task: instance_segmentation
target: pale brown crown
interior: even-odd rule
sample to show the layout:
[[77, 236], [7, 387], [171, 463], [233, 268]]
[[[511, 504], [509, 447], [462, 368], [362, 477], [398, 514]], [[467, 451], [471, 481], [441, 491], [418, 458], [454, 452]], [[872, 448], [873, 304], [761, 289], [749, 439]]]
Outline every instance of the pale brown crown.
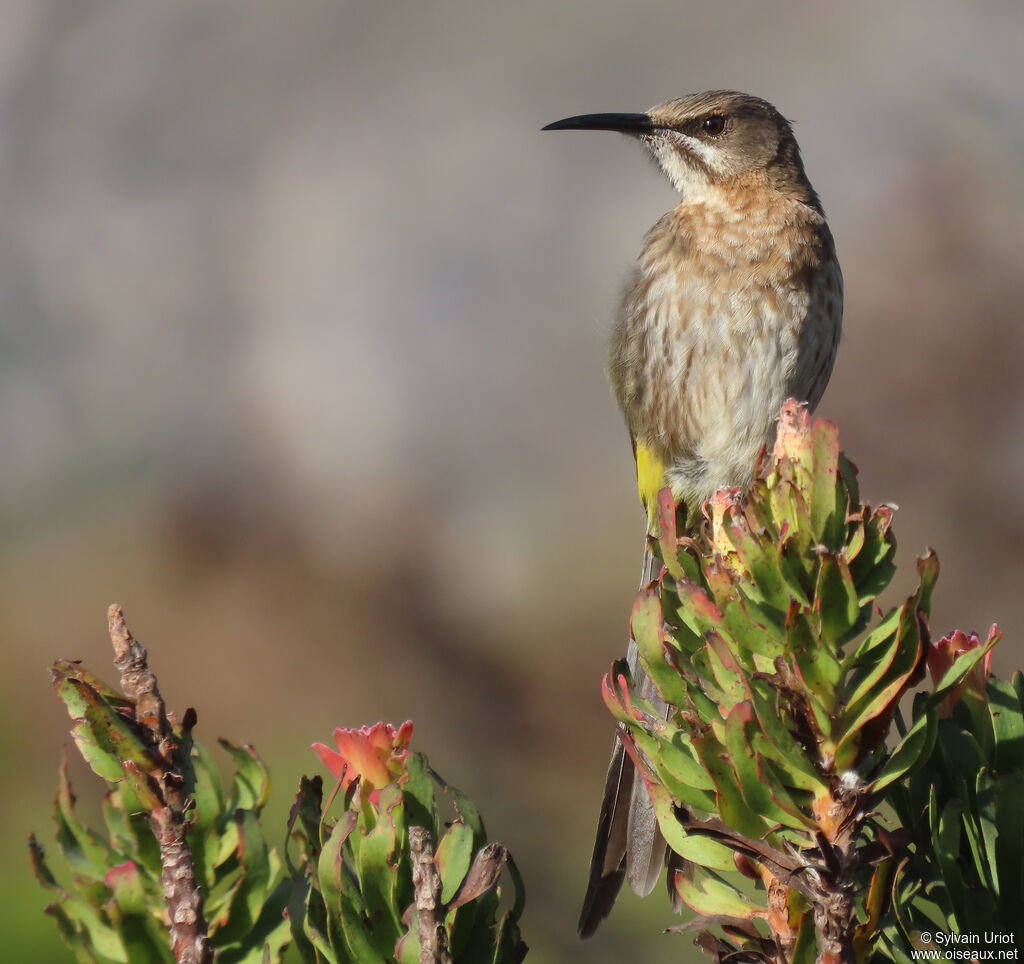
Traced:
[[750, 175], [762, 175], [769, 186], [783, 193], [795, 196], [818, 209], [821, 205], [805, 174], [798, 146], [789, 121], [769, 102], [748, 94], [732, 91], [710, 91], [669, 101], [651, 108], [647, 113], [651, 123], [649, 129], [636, 131], [636, 135], [651, 153], [674, 185], [685, 194], [709, 185], [720, 184]]

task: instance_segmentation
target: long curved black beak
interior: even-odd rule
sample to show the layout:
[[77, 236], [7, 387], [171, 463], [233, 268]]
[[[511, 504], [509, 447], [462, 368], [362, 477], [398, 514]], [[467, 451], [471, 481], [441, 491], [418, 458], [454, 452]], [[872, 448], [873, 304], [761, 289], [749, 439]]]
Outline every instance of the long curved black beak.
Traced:
[[606, 130], [635, 135], [651, 131], [656, 127], [647, 113], [595, 113], [569, 117], [547, 125], [541, 130]]

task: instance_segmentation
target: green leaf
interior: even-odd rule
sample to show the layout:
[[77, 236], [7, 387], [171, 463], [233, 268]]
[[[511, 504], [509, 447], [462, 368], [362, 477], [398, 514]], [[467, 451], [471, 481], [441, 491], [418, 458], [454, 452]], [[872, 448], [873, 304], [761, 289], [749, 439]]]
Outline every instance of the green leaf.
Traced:
[[820, 794], [828, 790], [828, 782], [818, 772], [808, 757], [807, 752], [789, 729], [781, 711], [779, 694], [766, 680], [758, 679], [751, 682], [750, 697], [762, 731], [769, 742], [760, 746], [760, 750], [785, 769], [794, 787]]
[[213, 760], [203, 746], [197, 741], [193, 741], [191, 754], [192, 760], [192, 782], [184, 788], [194, 802], [193, 819], [193, 828], [197, 835], [203, 835], [216, 823], [224, 808], [224, 795], [218, 770]]
[[32, 832], [28, 837], [28, 845], [32, 870], [38, 882], [46, 889], [61, 895], [66, 893], [57, 881], [46, 862], [44, 849]]
[[744, 798], [736, 776], [726, 757], [725, 748], [709, 734], [693, 739], [694, 746], [703, 764], [715, 783], [719, 814], [726, 823], [741, 834], [757, 840], [765, 836], [772, 830], [766, 820], [749, 806]]
[[837, 766], [847, 766], [845, 760], [856, 746], [859, 732], [864, 725], [892, 708], [892, 703], [899, 697], [918, 665], [921, 643], [916, 614], [911, 600], [905, 606], [894, 645], [886, 654], [885, 660], [877, 670], [869, 673], [856, 691], [858, 695], [851, 700], [838, 723], [838, 731], [845, 734], [840, 741], [836, 751]]
[[680, 733], [673, 734], [673, 742], [652, 736], [639, 728], [632, 728], [633, 737], [639, 747], [652, 762], [661, 781], [676, 800], [703, 813], [716, 813], [717, 805], [713, 782], [704, 767], [683, 748], [684, 744]]
[[396, 958], [399, 964], [419, 964], [421, 948], [416, 931], [415, 919], [413, 921], [412, 928], [404, 934], [396, 946]]
[[957, 779], [962, 786], [973, 791], [975, 777], [984, 767], [986, 762], [980, 747], [972, 734], [965, 731], [952, 719], [943, 719], [938, 721], [938, 744], [944, 767], [944, 773], [953, 779]]
[[976, 814], [984, 845], [985, 867], [989, 889], [998, 902], [1001, 896], [1000, 870], [997, 847], [997, 839], [999, 835], [999, 827], [996, 820], [997, 804], [996, 783], [988, 769], [982, 769], [976, 776]]
[[505, 864], [505, 869], [508, 874], [513, 886], [514, 895], [512, 908], [509, 913], [513, 922], [521, 919], [525, 907], [526, 893], [525, 884], [518, 866], [510, 853], [506, 853]]
[[791, 655], [797, 671], [808, 692], [822, 709], [818, 722], [823, 732], [830, 733], [838, 695], [837, 691], [841, 673], [840, 663], [830, 649], [822, 644], [812, 631], [806, 618], [802, 614], [792, 613], [790, 620], [790, 630], [786, 651]]
[[[685, 543], [678, 546], [677, 559], [683, 575], [679, 577], [680, 581], [699, 582], [702, 577], [701, 561], [696, 551], [691, 544]], [[674, 582], [676, 580], [665, 580], [663, 584], [663, 592], [666, 585]]]
[[354, 962], [358, 964], [389, 964], [390, 948], [387, 956], [379, 952], [374, 945], [374, 934], [360, 914], [351, 910], [350, 906], [346, 906], [341, 915], [341, 924], [344, 934], [344, 938]]
[[960, 849], [962, 808], [959, 801], [953, 800], [946, 803], [942, 810], [938, 812], [938, 802], [933, 787], [929, 807], [929, 822], [933, 853], [941, 871], [948, 896], [948, 904], [942, 908], [950, 921], [951, 928], [959, 926], [956, 916], [956, 909], [964, 907], [965, 885], [958, 864]]
[[438, 832], [438, 816], [434, 785], [427, 759], [423, 754], [411, 752], [406, 755], [406, 766], [407, 778], [402, 787], [406, 826], [421, 826], [428, 830], [432, 839], [436, 839]]
[[871, 784], [872, 791], [877, 792], [883, 789], [929, 758], [934, 747], [938, 729], [937, 720], [934, 714], [930, 712], [919, 717], [910, 730], [888, 757], [885, 763]]
[[1008, 911], [1002, 920], [1004, 927], [1017, 918], [1020, 909], [1024, 904], [1024, 774], [1018, 769], [1001, 777], [996, 786], [996, 805], [995, 822], [999, 832], [995, 844], [995, 854], [1000, 883], [1000, 906]]
[[[917, 625], [912, 598], [898, 611], [899, 616], [893, 632], [882, 639], [881, 643], [872, 647], [863, 656], [870, 654], [871, 660], [869, 665], [864, 658], [858, 659], [858, 666], [866, 669], [846, 697], [847, 709], [844, 715], [844, 725], [849, 726], [846, 720], [855, 719], [862, 710], [875, 704], [886, 683], [899, 676], [908, 661], [908, 651], [912, 651], [915, 664], [918, 648]], [[874, 637], [882, 627], [880, 626], [868, 638]]]
[[[707, 635], [707, 648], [708, 661], [715, 679], [724, 696], [723, 707], [729, 707], [746, 698], [748, 683], [747, 674], [738, 662], [735, 655], [718, 632], [711, 631]], [[715, 725], [719, 719], [717, 712], [714, 717], [704, 721]]]
[[847, 672], [863, 666], [872, 667], [876, 666], [882, 654], [892, 643], [892, 638], [896, 633], [903, 611], [903, 607], [891, 609], [882, 620], [860, 643], [852, 654], [842, 661], [843, 673]]
[[759, 910], [744, 898], [741, 893], [729, 884], [713, 877], [706, 877], [701, 880], [699, 886], [680, 874], [676, 879], [676, 887], [682, 900], [694, 911], [703, 915], [724, 915], [751, 920]]
[[318, 860], [317, 877], [327, 910], [329, 915], [336, 914], [340, 911], [342, 891], [342, 879], [344, 871], [344, 845], [357, 826], [358, 814], [355, 810], [347, 810], [336, 822], [328, 835]]
[[324, 844], [318, 863], [318, 876], [326, 911], [327, 936], [336, 954], [347, 955], [340, 959], [366, 964], [386, 964], [385, 960], [373, 945], [372, 938], [362, 916], [364, 910], [357, 886], [351, 876], [352, 869], [345, 865], [345, 846], [356, 827], [359, 815], [356, 810], [346, 810], [332, 829]]
[[663, 646], [664, 634], [661, 601], [656, 591], [640, 591], [634, 601], [631, 619], [631, 631], [637, 646], [643, 666], [654, 685], [660, 690], [666, 688], [670, 691], [679, 684], [679, 675], [664, 658]]
[[[162, 869], [159, 845], [149, 821], [149, 814], [161, 805], [145, 777], [131, 762], [125, 762], [126, 779], [106, 797], [104, 811], [108, 827], [126, 852], [155, 877], [159, 877]], [[120, 811], [115, 817], [114, 811]], [[136, 791], [141, 787], [142, 793]]]
[[60, 768], [58, 790], [55, 801], [53, 817], [56, 824], [56, 841], [62, 855], [73, 871], [91, 880], [102, 881], [109, 867], [118, 860], [118, 856], [92, 831], [77, 819], [74, 809], [75, 799], [71, 790], [68, 774], [68, 762], [66, 752]]
[[666, 488], [659, 491], [658, 498], [657, 514], [659, 525], [658, 544], [662, 561], [672, 578], [677, 579], [687, 578], [679, 557], [680, 555], [677, 539], [676, 509], [670, 489]]
[[[773, 796], [774, 787], [769, 782], [772, 774], [767, 771], [762, 772], [747, 736], [746, 730], [756, 728], [756, 723], [752, 706], [748, 701], [735, 706], [729, 714], [726, 723], [726, 742], [730, 759], [744, 797], [751, 809], [767, 821], [796, 829], [813, 829], [817, 826], [812, 819], [798, 810], [792, 814], [779, 806]], [[784, 795], [784, 791], [780, 786], [779, 793]]]
[[124, 800], [131, 800], [131, 808], [134, 813], [140, 810], [151, 812], [163, 806], [163, 801], [145, 773], [132, 760], [128, 760], [123, 763], [124, 780], [121, 788]]
[[711, 791], [715, 785], [701, 764], [692, 746], [680, 731], [675, 731], [669, 739], [658, 737], [656, 755], [657, 761], [661, 764], [658, 768], [659, 774], [663, 768], [671, 777], [694, 788]]
[[981, 661], [992, 648], [998, 637], [994, 637], [986, 643], [974, 649], [968, 650], [957, 657], [936, 686], [929, 698], [931, 706], [938, 706], [942, 700], [956, 689], [977, 663]]
[[57, 679], [68, 679], [76, 681], [91, 690], [103, 701], [115, 708], [128, 709], [134, 711], [134, 701], [115, 690], [98, 677], [87, 670], [77, 661], [63, 659], [59, 659], [54, 662], [51, 673], [51, 677], [56, 684]]
[[233, 778], [226, 810], [232, 812], [238, 809], [261, 811], [269, 795], [269, 774], [253, 747], [248, 744], [237, 746], [224, 739], [218, 739], [220, 746], [229, 753], [235, 762], [237, 770]]
[[124, 719], [91, 688], [77, 679], [68, 677], [56, 680], [57, 691], [75, 722], [71, 731], [80, 753], [97, 775], [114, 784], [123, 777], [122, 762], [128, 760], [135, 762], [145, 771], [152, 771], [153, 763], [140, 736]]
[[836, 652], [839, 645], [858, 622], [860, 614], [860, 600], [852, 577], [842, 552], [835, 554], [827, 554], [821, 557], [815, 604], [820, 614], [821, 624], [821, 637], [830, 654]]
[[816, 930], [814, 925], [813, 914], [809, 912], [805, 912], [801, 919], [797, 940], [790, 959], [790, 964], [814, 964], [817, 959], [817, 953]]
[[756, 600], [783, 612], [788, 609], [791, 599], [777, 561], [776, 546], [771, 542], [757, 540], [749, 530], [734, 525], [730, 533], [737, 550], [741, 563], [749, 574], [749, 578], [743, 582], [743, 590]]
[[367, 913], [371, 920], [375, 947], [388, 955], [402, 932], [401, 913], [403, 908], [397, 903], [399, 886], [398, 873], [401, 857], [398, 851], [404, 838], [405, 828], [402, 791], [399, 785], [391, 784], [380, 789], [376, 804], [379, 814], [376, 824], [366, 835], [361, 844], [358, 859], [358, 875]]
[[[786, 537], [787, 549], [793, 553], [794, 558], [798, 557], [804, 561], [800, 564], [806, 568], [807, 552], [815, 540], [811, 524], [810, 509], [803, 493], [789, 482], [782, 482], [773, 486], [767, 493], [772, 513], [781, 528], [786, 527]], [[813, 586], [813, 577], [809, 584]]]
[[677, 854], [701, 866], [723, 871], [735, 871], [735, 866], [732, 849], [705, 835], [686, 832], [676, 816], [668, 789], [664, 785], [653, 784], [648, 787], [650, 797], [661, 833], [669, 847]]
[[[679, 731], [675, 731], [671, 737], [679, 746], [674, 746], [667, 740], [648, 731], [632, 720], [628, 738], [654, 766], [659, 776], [673, 796], [681, 802], [704, 812], [716, 812], [716, 801], [712, 781], [700, 763], [694, 762], [685, 749], [685, 736]], [[677, 775], [676, 770], [664, 765], [663, 754], [667, 755], [675, 767], [679, 768], [683, 774], [694, 774], [697, 778], [692, 785], [685, 777]]]
[[238, 841], [236, 850], [239, 865], [236, 884], [230, 889], [230, 903], [226, 921], [214, 934], [216, 946], [221, 947], [240, 941], [251, 931], [261, 912], [264, 901], [274, 885], [271, 855], [262, 834], [256, 814], [251, 810], [240, 809], [235, 811], [235, 826], [238, 832], [232, 836]]
[[882, 862], [875, 870], [871, 878], [869, 889], [864, 904], [865, 920], [855, 928], [853, 943], [859, 960], [866, 958], [877, 934], [881, 918], [886, 908], [891, 891], [891, 881], [895, 867], [891, 858]]
[[[318, 775], [311, 778], [301, 776], [300, 787], [289, 813], [287, 828], [288, 838], [295, 840], [311, 859], [316, 860], [320, 854], [319, 836], [322, 817], [322, 778]], [[288, 863], [289, 873], [293, 878], [299, 875], [298, 869], [293, 866], [288, 849], [286, 847], [286, 859]]]
[[865, 623], [870, 618], [872, 604], [885, 590], [890, 584], [897, 569], [891, 557], [895, 555], [895, 546], [891, 545], [888, 557], [863, 575], [858, 575], [853, 564], [851, 564], [851, 573], [858, 591], [858, 598], [862, 606], [866, 608]]
[[808, 571], [808, 560], [790, 538], [777, 543], [776, 565], [789, 595], [800, 607], [810, 608], [814, 584], [814, 574]]
[[1016, 691], [1012, 685], [995, 678], [990, 678], [987, 689], [987, 706], [994, 736], [994, 766], [998, 771], [1002, 772], [1024, 765], [1024, 717]]
[[801, 798], [810, 798], [809, 792], [797, 786], [789, 770], [775, 761], [769, 756], [760, 752], [760, 748], [768, 745], [766, 741], [759, 737], [755, 739], [755, 744], [759, 749], [757, 757], [758, 770], [765, 774], [765, 780], [775, 804], [801, 823], [806, 819], [811, 803], [800, 804], [794, 794]]
[[679, 600], [679, 616], [683, 623], [687, 627], [702, 640], [706, 632], [719, 629], [722, 619], [722, 613], [703, 588], [694, 583], [684, 582], [677, 582], [676, 587]]
[[237, 821], [233, 820], [225, 824], [220, 834], [215, 836], [210, 842], [216, 845], [214, 850], [211, 846], [210, 853], [212, 854], [211, 877], [217, 876], [217, 868], [222, 868], [237, 857], [239, 846], [239, 827]]
[[462, 821], [455, 821], [438, 846], [435, 858], [442, 881], [442, 902], [446, 904], [452, 900], [462, 884], [468, 871], [473, 858], [473, 833]]
[[76, 950], [76, 957], [83, 962], [114, 962], [122, 964], [127, 961], [125, 949], [120, 936], [106, 914], [101, 914], [84, 900], [75, 895], [70, 895], [58, 903], [50, 905], [47, 910], [57, 921], [62, 935], [69, 946]]
[[317, 955], [313, 944], [307, 934], [307, 900], [314, 892], [309, 883], [309, 879], [304, 876], [298, 877], [294, 876], [282, 886], [288, 886], [287, 901], [287, 918], [293, 946], [304, 964], [317, 964]]
[[738, 649], [737, 656], [749, 663], [748, 653], [758, 654], [770, 660], [781, 654], [784, 650], [786, 637], [784, 622], [781, 624], [771, 619], [772, 610], [761, 607], [751, 599], [722, 606], [723, 626], [729, 638], [734, 641]]
[[154, 964], [158, 962], [173, 964], [174, 958], [170, 951], [166, 932], [157, 927], [148, 910], [147, 894], [137, 867], [133, 862], [129, 861], [110, 870], [107, 875], [107, 883], [113, 893], [113, 900], [106, 907], [118, 932], [125, 950], [128, 964]]
[[445, 792], [451, 799], [456, 811], [463, 822], [472, 830], [474, 851], [486, 845], [486, 832], [478, 809], [471, 799], [458, 788], [443, 780], [431, 770], [436, 780], [443, 786]]
[[[255, 925], [238, 943], [219, 951], [216, 956], [217, 964], [262, 964], [281, 961], [284, 950], [292, 940], [291, 924], [285, 915], [293, 885], [289, 880], [278, 885], [264, 904]], [[312, 949], [303, 935], [305, 948]], [[299, 950], [303, 960], [310, 960]]]
[[812, 493], [810, 507], [812, 528], [817, 540], [834, 552], [842, 545], [846, 510], [845, 485], [839, 484], [839, 441], [838, 428], [835, 424], [819, 419], [814, 422], [811, 433], [811, 442], [813, 453], [813, 468]]
[[911, 857], [905, 857], [897, 867], [892, 893], [893, 899], [893, 910], [899, 934], [906, 945], [912, 947], [918, 931], [922, 928], [914, 927], [915, 909], [914, 901], [922, 889], [920, 882], [907, 870], [911, 865]]
[[[147, 832], [152, 836], [146, 818], [141, 814], [130, 817], [122, 801], [121, 787], [115, 787], [104, 794], [100, 805], [112, 850], [123, 856], [132, 853]], [[110, 864], [118, 861], [112, 860]]]
[[508, 914], [500, 922], [496, 941], [497, 945], [493, 959], [493, 964], [518, 964], [522, 959], [525, 953], [525, 945], [522, 945], [518, 929], [512, 921]]
[[613, 664], [612, 670], [602, 683], [602, 696], [608, 709], [618, 721], [634, 728], [643, 726], [642, 721], [652, 721], [656, 719], [654, 708], [648, 701], [633, 694], [631, 681], [628, 675], [628, 665], [624, 659]]
[[917, 566], [920, 582], [920, 587], [917, 594], [919, 608], [926, 613], [930, 613], [932, 596], [940, 569], [938, 558], [934, 550], [929, 549], [925, 554], [917, 559]]

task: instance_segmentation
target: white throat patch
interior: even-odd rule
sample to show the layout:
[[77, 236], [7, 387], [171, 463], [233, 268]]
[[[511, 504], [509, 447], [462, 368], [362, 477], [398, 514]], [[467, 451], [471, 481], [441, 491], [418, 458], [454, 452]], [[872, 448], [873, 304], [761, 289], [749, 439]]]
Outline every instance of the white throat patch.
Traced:
[[724, 173], [721, 167], [722, 157], [713, 146], [700, 139], [675, 131], [659, 133], [642, 138], [645, 147], [653, 156], [676, 190], [688, 197], [703, 193], [710, 187], [706, 173], [689, 162], [687, 154], [698, 159], [718, 176]]

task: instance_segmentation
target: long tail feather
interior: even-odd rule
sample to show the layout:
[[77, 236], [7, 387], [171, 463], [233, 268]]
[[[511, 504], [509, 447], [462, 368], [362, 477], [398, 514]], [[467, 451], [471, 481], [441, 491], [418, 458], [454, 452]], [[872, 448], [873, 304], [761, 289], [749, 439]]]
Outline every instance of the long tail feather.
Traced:
[[[652, 805], [642, 780], [637, 778], [634, 765], [616, 735], [606, 780], [586, 893], [578, 926], [579, 937], [590, 937], [610, 911], [625, 878], [637, 895], [646, 896], [654, 887], [664, 864], [666, 844], [658, 828]], [[627, 662], [640, 695], [652, 705], [657, 713], [667, 716], [671, 708], [663, 701], [639, 662], [636, 643], [630, 638], [627, 654]], [[646, 545], [640, 587], [645, 587], [660, 576], [660, 562]]]

